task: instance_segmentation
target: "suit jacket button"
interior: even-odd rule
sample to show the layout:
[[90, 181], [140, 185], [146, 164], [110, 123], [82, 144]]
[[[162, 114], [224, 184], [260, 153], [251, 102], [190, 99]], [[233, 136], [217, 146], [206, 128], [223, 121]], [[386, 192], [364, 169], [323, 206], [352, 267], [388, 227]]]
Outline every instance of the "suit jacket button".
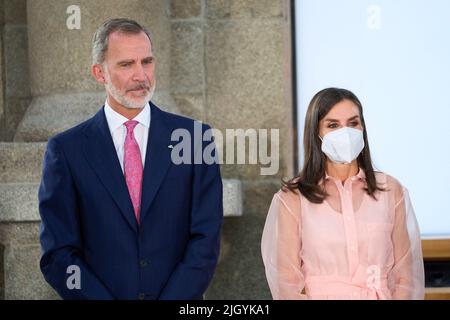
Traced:
[[142, 300], [144, 300], [146, 295], [144, 294], [146, 293], [140, 293], [139, 295], [139, 299]]
[[142, 267], [146, 267], [148, 264], [149, 263], [145, 260], [141, 260], [140, 262], [140, 266]]

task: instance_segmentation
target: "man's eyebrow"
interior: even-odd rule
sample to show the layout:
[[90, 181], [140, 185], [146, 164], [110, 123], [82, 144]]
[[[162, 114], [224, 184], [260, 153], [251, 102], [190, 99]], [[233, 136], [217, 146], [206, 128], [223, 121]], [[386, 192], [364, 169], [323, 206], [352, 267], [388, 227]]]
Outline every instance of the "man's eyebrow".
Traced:
[[117, 64], [123, 64], [132, 63], [135, 61], [132, 59], [128, 59], [126, 60], [122, 60], [117, 62]]
[[[130, 64], [135, 62], [135, 60], [133, 59], [125, 59], [127, 60], [122, 60], [117, 62], [118, 65], [126, 64]], [[155, 58], [152, 56], [148, 56], [150, 57], [146, 57], [141, 60], [142, 61], [153, 61]]]
[[156, 59], [152, 56], [149, 56], [144, 58], [140, 61], [148, 62], [151, 62], [155, 60]]

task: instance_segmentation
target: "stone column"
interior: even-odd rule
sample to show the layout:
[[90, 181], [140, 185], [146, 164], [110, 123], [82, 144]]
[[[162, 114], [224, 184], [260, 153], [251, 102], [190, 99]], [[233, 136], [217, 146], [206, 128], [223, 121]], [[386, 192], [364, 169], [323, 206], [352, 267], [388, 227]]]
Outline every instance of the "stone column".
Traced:
[[71, 0], [29, 0], [27, 4], [30, 78], [31, 93], [33, 100], [15, 136], [15, 141], [46, 141], [48, 137], [75, 125], [93, 115], [103, 103], [105, 98], [104, 88], [96, 83], [90, 74], [91, 58], [91, 42], [93, 34], [100, 24], [110, 17], [125, 17], [134, 19], [149, 28], [153, 36], [154, 51], [157, 58], [157, 88], [154, 101], [164, 109], [176, 111], [169, 93], [170, 61], [170, 24], [166, 12], [167, 0], [95, 0], [97, 1], [85, 0], [76, 1], [80, 14], [80, 29], [69, 29], [66, 22], [73, 16], [73, 11], [67, 10], [75, 3]]
[[280, 188], [282, 177], [292, 176], [293, 157], [292, 150], [294, 135], [292, 128], [291, 52], [290, 41], [289, 0], [205, 0], [204, 43], [205, 48], [206, 116], [208, 123], [225, 133], [225, 129], [279, 129], [280, 153], [279, 171], [276, 175], [264, 176], [260, 174], [260, 165], [247, 165], [227, 164], [222, 166], [222, 173], [225, 178], [241, 179], [243, 186], [243, 215], [238, 219], [227, 219], [224, 224], [222, 241], [221, 262], [218, 266], [213, 282], [208, 291], [208, 297], [216, 299], [270, 299], [260, 252], [261, 236], [267, 212], [274, 193]]
[[171, 29], [172, 33], [171, 40], [171, 91], [178, 106], [182, 113], [197, 120], [206, 121], [206, 114], [205, 105], [206, 101], [205, 78], [204, 49], [204, 12], [205, 6], [203, 0], [170, 0], [170, 7]]
[[[0, 81], [0, 141], [5, 141], [6, 133], [5, 115], [4, 98], [3, 91], [4, 93], [4, 87], [3, 76], [4, 72], [3, 53], [3, 37], [0, 37], [0, 76], [1, 74]], [[3, 1], [0, 1], [0, 32], [4, 33], [3, 32], [4, 28], [4, 15], [3, 17], [4, 9], [4, 5]], [[0, 287], [1, 285], [1, 277], [0, 279]], [[1, 298], [1, 291], [0, 296]]]
[[39, 267], [40, 250], [39, 237], [39, 217], [37, 199], [38, 184], [40, 177], [42, 159], [46, 143], [14, 143], [2, 142], [0, 146], [0, 256], [0, 299], [52, 299], [58, 297], [52, 288], [46, 284]]
[[17, 127], [25, 112], [30, 102], [29, 78], [28, 65], [28, 53], [26, 4], [26, 0], [15, 0], [13, 1], [1, 1], [2, 9], [0, 13], [2, 21], [2, 33], [0, 50], [1, 54], [0, 70], [2, 75], [0, 82], [0, 87], [3, 88], [0, 101], [0, 140], [5, 141], [12, 141]]

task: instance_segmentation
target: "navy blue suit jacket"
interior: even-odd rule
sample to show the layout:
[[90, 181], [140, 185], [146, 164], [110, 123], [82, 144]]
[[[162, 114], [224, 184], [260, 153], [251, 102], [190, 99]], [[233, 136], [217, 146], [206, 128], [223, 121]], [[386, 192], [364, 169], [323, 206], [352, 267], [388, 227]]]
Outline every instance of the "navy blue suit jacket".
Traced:
[[[171, 160], [171, 134], [175, 129], [184, 128], [194, 136], [194, 120], [164, 112], [150, 102], [151, 119], [143, 178], [140, 220], [140, 226], [136, 221], [132, 204], [108, 126], [103, 108], [91, 119], [50, 139], [44, 157], [42, 178], [39, 191], [39, 209], [42, 221], [40, 238], [42, 249], [40, 267], [47, 282], [65, 299], [201, 299], [213, 276], [219, 253], [221, 227], [223, 222], [222, 183], [218, 164], [173, 164]], [[68, 287], [67, 280], [74, 273], [68, 268], [71, 264], [80, 268], [80, 289]], [[203, 142], [202, 149], [209, 143]], [[203, 130], [209, 128], [203, 124]]]

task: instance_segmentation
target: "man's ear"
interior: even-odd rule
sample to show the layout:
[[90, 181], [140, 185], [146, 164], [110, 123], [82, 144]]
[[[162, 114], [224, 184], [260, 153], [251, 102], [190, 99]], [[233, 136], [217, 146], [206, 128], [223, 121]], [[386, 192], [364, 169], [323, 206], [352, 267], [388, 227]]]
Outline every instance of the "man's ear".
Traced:
[[104, 69], [103, 71], [103, 66], [100, 64], [93, 64], [91, 67], [91, 72], [93, 76], [98, 83], [104, 84], [106, 83]]

